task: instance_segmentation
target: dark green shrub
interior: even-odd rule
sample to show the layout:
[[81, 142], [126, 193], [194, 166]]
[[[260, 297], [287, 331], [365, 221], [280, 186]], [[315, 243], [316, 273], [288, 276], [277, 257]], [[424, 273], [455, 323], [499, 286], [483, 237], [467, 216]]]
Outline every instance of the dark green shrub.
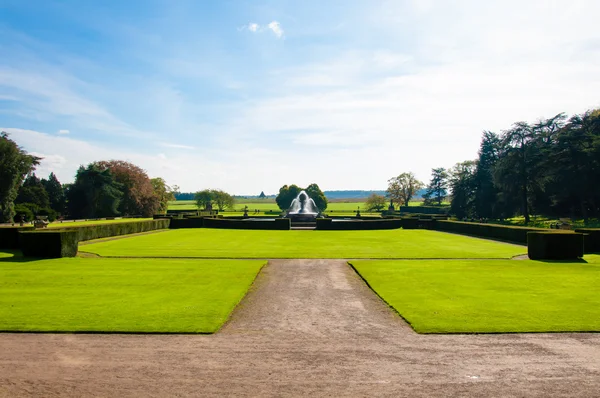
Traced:
[[585, 253], [600, 253], [600, 229], [595, 228], [583, 228], [574, 230], [577, 233], [581, 233], [585, 234], [584, 239], [584, 249]]
[[46, 216], [48, 221], [51, 222], [55, 221], [57, 217], [57, 212], [50, 208], [40, 208], [36, 215], [37, 216]]
[[500, 225], [494, 224], [476, 223], [445, 220], [437, 220], [435, 224], [435, 229], [441, 231], [468, 235], [477, 237], [501, 240], [511, 242], [522, 244], [527, 244], [527, 232], [546, 232], [555, 233], [546, 229], [538, 228]]
[[528, 232], [527, 237], [528, 255], [531, 260], [568, 260], [581, 258], [584, 254], [584, 234], [568, 232]]
[[20, 247], [24, 256], [29, 257], [50, 258], [75, 257], [78, 250], [78, 235], [77, 231], [57, 230], [46, 230], [42, 231], [39, 230], [35, 231], [23, 231], [19, 233]]
[[286, 218], [281, 218], [265, 220], [239, 220], [223, 218], [204, 218], [204, 228], [211, 228], [234, 229], [272, 230], [291, 230], [291, 220]]
[[0, 249], [19, 249], [19, 231], [33, 230], [35, 228], [32, 226], [16, 226], [14, 227], [0, 227]]
[[317, 230], [372, 230], [395, 229], [401, 228], [402, 224], [402, 220], [398, 219], [388, 219], [366, 220], [358, 218], [357, 219], [335, 220], [328, 218], [320, 218], [316, 220], [316, 226]]
[[420, 225], [419, 219], [416, 217], [412, 217], [408, 218], [402, 218], [401, 223], [402, 221], [402, 228], [405, 229], [419, 229]]
[[[30, 222], [30, 221], [34, 220], [35, 214], [33, 210], [37, 211], [40, 208], [36, 205], [32, 204], [27, 204], [21, 203], [14, 206], [16, 216], [15, 214], [14, 221], [17, 222], [26, 221]], [[32, 210], [33, 205], [36, 207]]]
[[189, 217], [187, 218], [173, 218], [170, 223], [169, 227], [170, 229], [191, 228], [204, 228], [204, 217]]

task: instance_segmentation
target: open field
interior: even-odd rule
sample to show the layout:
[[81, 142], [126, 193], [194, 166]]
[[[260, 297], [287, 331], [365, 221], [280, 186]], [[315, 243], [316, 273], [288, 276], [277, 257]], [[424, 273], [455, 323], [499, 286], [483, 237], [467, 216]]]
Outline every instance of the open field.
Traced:
[[[266, 199], [265, 201], [259, 201], [255, 200], [249, 201], [236, 201], [233, 209], [227, 211], [235, 211], [242, 212], [246, 205], [251, 213], [255, 208], [262, 212], [269, 211], [280, 211], [274, 200], [270, 199]], [[362, 213], [366, 211], [366, 204], [362, 201], [345, 202], [339, 201], [334, 202], [329, 202], [326, 212], [342, 212], [342, 211], [351, 213], [355, 211], [360, 207]], [[191, 200], [183, 200], [181, 201], [170, 201], [168, 208], [170, 210], [198, 210], [195, 201]], [[409, 206], [418, 206], [422, 205], [422, 202], [410, 201]]]
[[101, 256], [152, 257], [284, 258], [509, 258], [526, 252], [526, 247], [463, 236], [426, 230], [331, 231], [279, 231], [233, 230], [200, 228], [172, 230], [146, 235], [88, 244], [79, 246], [81, 251], [97, 254]]
[[12, 255], [16, 252], [1, 251], [0, 257], [0, 331], [32, 331], [59, 332], [212, 333], [218, 330], [244, 295], [265, 262], [246, 260], [123, 259], [69, 258], [32, 261]]
[[590, 255], [585, 257], [586, 262], [558, 262], [495, 260], [355, 261], [351, 261], [352, 265], [377, 293], [420, 333], [482, 333], [600, 331], [600, 297], [597, 293], [600, 289], [600, 255]]

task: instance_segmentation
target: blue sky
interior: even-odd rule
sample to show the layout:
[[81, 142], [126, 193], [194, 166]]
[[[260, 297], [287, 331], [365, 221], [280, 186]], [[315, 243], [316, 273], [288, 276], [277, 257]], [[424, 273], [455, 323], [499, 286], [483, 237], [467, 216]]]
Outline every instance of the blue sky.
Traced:
[[457, 162], [475, 158], [482, 130], [502, 131], [518, 120], [532, 121], [561, 112], [572, 114], [600, 106], [600, 33], [596, 22], [600, 3], [594, 0], [481, 2], [468, 0], [324, 1], [219, 1], [185, 0], [105, 1], [100, 2], [0, 0], [0, 127], [27, 150], [44, 157], [38, 176], [54, 171], [62, 182], [71, 181], [78, 166], [95, 160], [124, 159], [188, 191], [215, 187], [237, 194], [275, 193], [281, 185], [318, 183], [322, 189], [385, 189], [389, 178], [409, 170], [426, 182], [433, 167], [450, 167]]

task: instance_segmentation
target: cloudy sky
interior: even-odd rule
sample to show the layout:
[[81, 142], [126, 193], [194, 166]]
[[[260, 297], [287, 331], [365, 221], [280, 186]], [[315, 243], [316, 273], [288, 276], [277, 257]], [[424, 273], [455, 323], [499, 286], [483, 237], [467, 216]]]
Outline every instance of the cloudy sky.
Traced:
[[427, 182], [432, 167], [450, 167], [457, 162], [475, 158], [482, 130], [502, 131], [518, 120], [533, 121], [562, 112], [577, 113], [600, 106], [600, 37], [597, 21], [600, 5], [597, 0], [540, 1], [422, 0], [271, 0], [109, 0], [96, 2], [40, 0], [0, 0], [0, 127], [28, 151], [45, 157], [37, 175], [44, 176], [53, 170], [62, 182], [71, 182], [78, 166], [95, 160], [124, 159], [188, 191], [215, 187], [237, 194], [275, 193], [281, 185], [318, 183], [322, 189], [385, 189], [389, 178], [409, 170]]

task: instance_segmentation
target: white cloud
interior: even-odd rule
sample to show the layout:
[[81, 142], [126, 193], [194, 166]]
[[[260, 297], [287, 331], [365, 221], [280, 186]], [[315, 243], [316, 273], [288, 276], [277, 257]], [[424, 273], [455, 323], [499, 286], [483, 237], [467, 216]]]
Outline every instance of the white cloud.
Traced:
[[284, 32], [282, 28], [281, 27], [280, 23], [276, 21], [271, 21], [267, 26], [278, 38], [282, 38], [284, 34]]
[[253, 33], [259, 33], [264, 31], [269, 30], [274, 33], [277, 38], [282, 38], [284, 34], [283, 30], [280, 23], [276, 21], [273, 21], [266, 25], [261, 25], [257, 23], [250, 23], [239, 28], [238, 27], [238, 31], [248, 30]]
[[62, 129], [58, 131], [58, 134], [65, 135], [70, 134], [70, 131], [65, 129]]
[[186, 149], [191, 150], [195, 149], [195, 147], [187, 145], [178, 144], [168, 143], [162, 143], [161, 145], [164, 147], [170, 148], [181, 149]]

